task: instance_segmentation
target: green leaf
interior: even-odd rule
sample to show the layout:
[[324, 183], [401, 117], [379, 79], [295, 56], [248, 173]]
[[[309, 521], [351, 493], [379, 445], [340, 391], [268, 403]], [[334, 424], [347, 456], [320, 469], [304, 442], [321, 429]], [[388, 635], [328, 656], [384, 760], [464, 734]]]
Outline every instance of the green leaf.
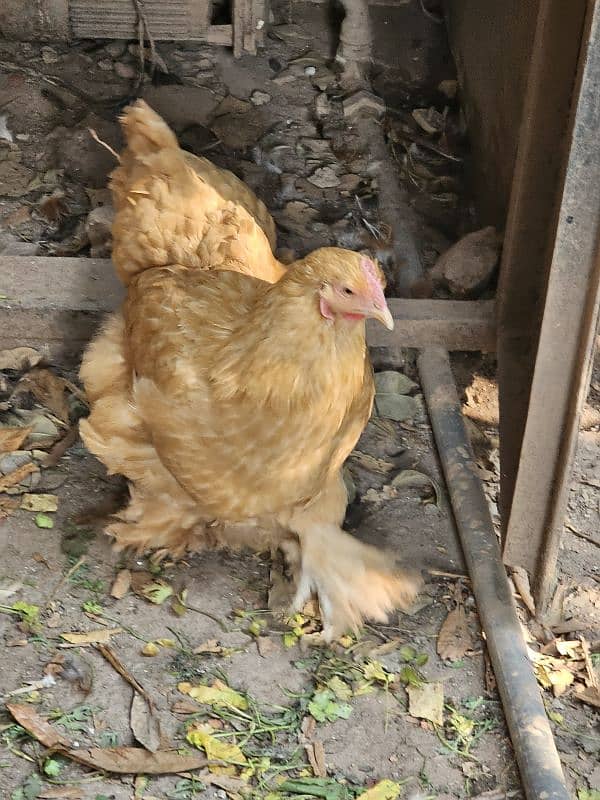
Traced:
[[103, 607], [98, 603], [94, 601], [88, 600], [82, 604], [82, 608], [85, 612], [96, 615], [101, 615], [104, 611]]
[[36, 514], [35, 518], [34, 518], [36, 526], [43, 529], [52, 529], [54, 526], [54, 520], [47, 514], [41, 512]]
[[424, 666], [428, 663], [429, 657], [427, 653], [419, 653], [414, 660], [414, 662], [415, 666], [420, 667]]
[[336, 675], [327, 682], [327, 687], [332, 690], [335, 696], [338, 700], [347, 701], [352, 697], [353, 693], [351, 687]]
[[595, 789], [588, 790], [588, 789], [583, 788], [577, 790], [577, 796], [578, 800], [600, 800], [600, 791]]
[[415, 660], [417, 656], [417, 652], [415, 648], [409, 645], [403, 645], [399, 650], [399, 654], [401, 659], [405, 662], [410, 662]]
[[384, 667], [379, 661], [371, 660], [365, 666], [363, 670], [365, 678], [372, 681], [377, 681], [386, 684], [390, 681], [391, 675], [385, 671]]
[[282, 638], [283, 640], [284, 647], [289, 648], [293, 647], [298, 641], [298, 636], [292, 631], [284, 633]]
[[56, 777], [60, 774], [62, 767], [61, 763], [54, 759], [49, 758], [44, 762], [43, 769], [44, 773], [49, 777]]
[[37, 773], [32, 773], [25, 781], [22, 786], [15, 790], [11, 795], [11, 800], [36, 800], [42, 789], [42, 782]]
[[12, 610], [19, 614], [22, 622], [24, 623], [33, 631], [39, 628], [40, 624], [39, 616], [40, 612], [39, 606], [30, 604], [24, 601], [17, 601], [11, 606]]
[[278, 786], [279, 790], [293, 794], [319, 798], [326, 800], [350, 800], [351, 796], [348, 787], [334, 780], [325, 778], [300, 778], [296, 779], [288, 779]]
[[174, 591], [172, 587], [161, 580], [160, 580], [146, 584], [146, 585], [141, 588], [141, 592], [145, 598], [154, 604], [160, 605], [164, 603], [167, 599], [173, 595]]
[[315, 720], [322, 723], [327, 721], [332, 722], [340, 718], [347, 719], [352, 712], [352, 708], [349, 704], [337, 702], [335, 698], [335, 694], [329, 689], [323, 689], [315, 693], [308, 705], [308, 710]]
[[416, 669], [406, 664], [400, 671], [399, 676], [400, 681], [406, 685], [411, 686], [419, 687], [423, 685], [424, 679]]

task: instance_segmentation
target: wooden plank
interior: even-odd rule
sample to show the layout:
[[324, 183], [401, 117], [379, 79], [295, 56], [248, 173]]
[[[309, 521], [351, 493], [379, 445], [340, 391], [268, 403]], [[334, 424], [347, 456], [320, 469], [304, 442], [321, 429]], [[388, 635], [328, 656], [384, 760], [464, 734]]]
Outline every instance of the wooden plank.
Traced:
[[534, 594], [539, 614], [543, 614], [552, 595], [557, 557], [566, 509], [581, 412], [589, 386], [595, 337], [600, 309], [600, 261], [598, 257], [600, 242], [600, 98], [597, 88], [600, 82], [600, 3], [592, 3], [584, 34], [578, 86], [575, 92], [573, 124], [569, 139], [569, 151], [552, 255], [545, 303], [521, 453], [504, 547], [505, 563], [524, 567], [534, 574]]
[[[124, 296], [124, 290], [116, 276], [110, 259], [61, 258], [0, 255], [0, 319], [0, 349], [27, 344], [37, 347], [45, 345], [53, 356], [70, 362], [75, 359], [107, 313], [117, 308]], [[389, 304], [396, 323], [394, 332], [390, 332], [377, 323], [368, 321], [368, 346], [375, 348], [418, 348], [441, 345], [451, 350], [472, 350], [493, 351], [495, 339], [494, 306], [492, 302], [397, 299], [390, 299]]]

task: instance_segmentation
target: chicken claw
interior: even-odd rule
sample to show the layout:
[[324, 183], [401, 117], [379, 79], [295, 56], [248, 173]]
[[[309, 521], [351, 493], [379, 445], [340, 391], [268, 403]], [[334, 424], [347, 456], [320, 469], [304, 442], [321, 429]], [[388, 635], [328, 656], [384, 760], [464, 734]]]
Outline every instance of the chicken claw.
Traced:
[[301, 561], [296, 594], [293, 601], [294, 610], [301, 610], [314, 592], [318, 596], [323, 623], [323, 637], [325, 641], [331, 641], [349, 630], [356, 631], [367, 618], [377, 622], [387, 622], [389, 612], [397, 608], [409, 608], [423, 583], [419, 574], [396, 569], [389, 555], [357, 540], [333, 524], [320, 524], [303, 531], [300, 535]]

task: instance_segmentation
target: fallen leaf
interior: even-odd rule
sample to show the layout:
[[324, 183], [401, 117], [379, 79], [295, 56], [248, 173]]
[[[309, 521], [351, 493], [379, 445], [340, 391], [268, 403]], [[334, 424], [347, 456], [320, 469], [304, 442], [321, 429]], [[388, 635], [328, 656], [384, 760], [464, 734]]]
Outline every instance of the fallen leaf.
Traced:
[[10, 473], [0, 476], [0, 492], [4, 491], [8, 488], [15, 486], [22, 482], [28, 475], [39, 471], [38, 467], [33, 462], [28, 462]]
[[442, 683], [424, 683], [420, 686], [408, 685], [407, 690], [409, 701], [409, 714], [414, 717], [431, 721], [435, 724], [439, 725], [443, 725], [443, 718], [444, 696]]
[[83, 800], [83, 789], [76, 786], [57, 786], [55, 787], [45, 789], [37, 795], [38, 800]]
[[21, 446], [33, 429], [31, 425], [27, 427], [0, 427], [0, 453], [17, 451], [21, 449]]
[[110, 629], [104, 629], [96, 630], [84, 633], [64, 633], [60, 634], [65, 641], [72, 645], [108, 644], [112, 636], [122, 632], [123, 628], [114, 628]]
[[42, 358], [41, 354], [35, 349], [28, 347], [18, 347], [13, 349], [0, 351], [0, 370], [10, 370], [21, 371], [32, 368], [40, 362]]
[[58, 508], [58, 497], [53, 494], [32, 494], [26, 493], [21, 496], [21, 509], [33, 512], [56, 512]]
[[147, 698], [135, 691], [132, 700], [130, 715], [130, 726], [135, 739], [150, 752], [154, 753], [160, 748], [161, 740], [161, 731], [160, 722]]
[[160, 651], [159, 646], [154, 642], [147, 642], [141, 651], [141, 654], [146, 657], [154, 657], [158, 655]]
[[217, 639], [211, 639], [204, 642], [192, 650], [193, 654], [220, 654], [223, 650], [222, 646], [220, 646]]
[[350, 800], [351, 795], [346, 785], [342, 784], [335, 780], [324, 778], [297, 778], [293, 779], [288, 779], [281, 783], [277, 788], [281, 791], [306, 797], [322, 798], [324, 800]]
[[13, 392], [13, 396], [23, 392], [30, 392], [42, 406], [46, 407], [55, 415], [64, 422], [69, 422], [69, 406], [65, 392], [67, 388], [67, 382], [48, 369], [38, 367], [29, 371], [19, 381]]
[[344, 681], [336, 675], [327, 682], [327, 686], [335, 695], [338, 700], [347, 701], [351, 698], [353, 693], [351, 687]]
[[332, 722], [340, 718], [347, 719], [350, 715], [352, 711], [352, 707], [346, 703], [337, 702], [334, 692], [329, 689], [323, 689], [315, 692], [312, 699], [308, 704], [308, 711], [314, 717], [317, 722], [323, 723], [327, 721]]
[[141, 587], [140, 592], [147, 600], [154, 604], [160, 605], [164, 603], [168, 598], [172, 596], [174, 592], [173, 588], [162, 580], [156, 580], [158, 581], [153, 581]]
[[350, 456], [352, 460], [365, 469], [369, 471], [385, 474], [394, 470], [394, 465], [392, 462], [379, 458], [374, 457], [359, 450], [353, 450]]
[[186, 738], [189, 743], [198, 748], [202, 748], [206, 754], [207, 758], [211, 761], [234, 762], [234, 764], [228, 765], [223, 765], [209, 764], [209, 770], [215, 774], [230, 775], [235, 775], [237, 771], [236, 767], [247, 764], [247, 760], [240, 748], [237, 745], [228, 743], [221, 739], [217, 739], [212, 735], [210, 726], [205, 725], [187, 731]]
[[448, 614], [441, 627], [438, 635], [437, 644], [437, 651], [439, 656], [444, 660], [453, 662], [461, 660], [464, 656], [473, 646], [471, 634], [468, 626], [465, 612], [463, 606], [458, 606]]
[[188, 701], [182, 700], [174, 702], [171, 708], [172, 712], [176, 714], [185, 715], [192, 715], [198, 713], [198, 709], [197, 704]]
[[401, 790], [401, 784], [390, 780], [381, 780], [377, 784], [358, 796], [356, 800], [395, 800], [399, 797]]
[[35, 517], [35, 523], [38, 528], [47, 529], [52, 529], [54, 526], [54, 521], [49, 515], [41, 513], [37, 513]]
[[151, 753], [143, 748], [129, 747], [103, 748], [73, 748], [71, 742], [63, 736], [51, 725], [44, 720], [30, 705], [14, 704], [5, 705], [17, 723], [27, 730], [31, 735], [47, 748], [53, 748], [55, 752], [94, 769], [121, 774], [170, 774], [199, 769], [207, 766], [207, 759], [192, 754], [182, 756], [176, 751], [161, 750]]
[[596, 708], [600, 709], [600, 690], [596, 687], [588, 687], [574, 695], [577, 699], [583, 702]]
[[183, 693], [189, 695], [199, 703], [219, 707], [233, 707], [245, 711], [248, 707], [248, 701], [244, 696], [232, 689], [221, 681], [217, 679], [213, 682], [212, 686], [200, 685], [193, 686], [192, 684], [185, 682], [179, 683], [177, 688]]
[[117, 575], [112, 585], [110, 592], [111, 597], [118, 599], [122, 599], [129, 591], [131, 584], [131, 572], [127, 569], [121, 569]]

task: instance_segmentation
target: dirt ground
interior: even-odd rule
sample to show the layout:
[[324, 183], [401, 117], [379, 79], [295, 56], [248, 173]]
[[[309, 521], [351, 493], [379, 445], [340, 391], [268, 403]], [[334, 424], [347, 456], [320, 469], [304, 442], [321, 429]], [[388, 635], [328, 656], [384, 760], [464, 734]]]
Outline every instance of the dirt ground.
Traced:
[[[407, 380], [372, 420], [348, 466], [356, 497], [348, 512], [347, 527], [362, 538], [399, 554], [406, 564], [424, 571], [425, 587], [414, 609], [325, 648], [313, 645], [318, 625], [309, 610], [291, 621], [280, 612], [289, 587], [269, 555], [207, 553], [177, 564], [118, 556], [102, 532], [103, 520], [123, 501], [124, 489], [76, 440], [50, 467], [40, 464], [85, 408], [71, 383], [40, 387], [13, 393], [25, 369], [0, 366], [0, 425], [33, 425], [33, 434], [0, 459], [3, 476], [30, 462], [33, 472], [0, 496], [0, 633], [0, 692], [6, 704], [19, 704], [22, 728], [7, 711], [0, 713], [0, 789], [3, 797], [137, 800], [239, 797], [270, 798], [298, 797], [353, 798], [375, 786], [369, 798], [521, 798], [519, 779], [454, 527], [411, 354], [393, 365]], [[235, 61], [226, 49], [160, 42], [154, 81], [147, 79], [140, 92], [174, 127], [185, 147], [237, 172], [267, 204], [278, 224], [280, 255], [302, 254], [326, 243], [386, 252], [385, 227], [377, 216], [377, 188], [370, 175], [368, 146], [344, 118], [331, 61], [334, 43], [322, 6], [285, 3], [277, 12], [267, 54]], [[0, 42], [0, 247], [10, 252], [108, 256], [110, 216], [106, 179], [115, 159], [89, 136], [89, 127], [114, 148], [121, 146], [116, 116], [135, 93], [139, 59], [132, 43], [87, 41], [67, 46]], [[600, 475], [598, 408], [600, 372], [597, 368], [581, 438], [560, 565], [561, 585], [555, 631], [541, 631], [518, 598], [531, 649], [542, 656], [537, 668], [570, 787], [577, 800], [600, 798], [599, 713], [576, 697], [587, 681], [579, 637], [590, 643], [592, 670], [600, 652], [598, 530]], [[386, 123], [400, 181], [405, 181], [421, 219], [428, 265], [471, 225], [455, 160], [434, 153], [411, 122], [409, 79], [404, 97]], [[497, 520], [497, 404], [492, 361], [458, 356], [455, 365], [492, 510]], [[144, 759], [135, 778], [103, 768], [97, 752], [137, 745], [136, 757], [160, 749], [175, 758], [211, 756], [230, 765], [213, 770], [181, 768], [148, 778]], [[40, 732], [40, 717], [52, 724], [54, 750]], [[458, 123], [446, 146], [464, 147]], [[200, 703], [190, 686], [213, 687]], [[56, 381], [77, 377], [51, 364]], [[436, 65], [436, 80], [448, 79], [448, 63]], [[385, 65], [377, 80], [386, 85]]]

